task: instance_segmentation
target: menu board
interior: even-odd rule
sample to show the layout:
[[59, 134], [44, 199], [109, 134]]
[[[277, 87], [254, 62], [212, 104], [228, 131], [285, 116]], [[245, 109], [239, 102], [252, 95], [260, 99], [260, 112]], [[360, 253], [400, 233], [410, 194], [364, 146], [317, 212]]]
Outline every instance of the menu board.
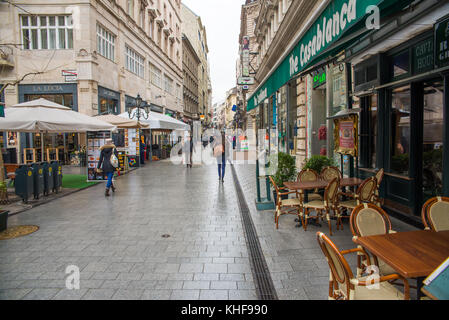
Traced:
[[88, 181], [104, 181], [108, 179], [102, 172], [101, 174], [97, 173], [97, 169], [100, 158], [101, 151], [101, 147], [105, 144], [106, 139], [110, 139], [111, 135], [110, 131], [101, 131], [97, 132], [87, 132], [87, 163], [88, 177]]
[[336, 152], [343, 155], [350, 155], [356, 157], [358, 154], [358, 145], [357, 141], [358, 133], [358, 117], [355, 115], [351, 115], [351, 116], [334, 120], [335, 127], [334, 131], [335, 151]]

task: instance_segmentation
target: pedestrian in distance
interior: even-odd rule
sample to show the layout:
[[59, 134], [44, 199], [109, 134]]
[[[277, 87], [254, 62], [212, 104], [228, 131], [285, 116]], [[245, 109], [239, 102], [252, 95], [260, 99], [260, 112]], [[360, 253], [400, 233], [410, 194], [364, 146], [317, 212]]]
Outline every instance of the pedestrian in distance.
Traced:
[[193, 144], [193, 140], [191, 135], [187, 135], [185, 140], [184, 151], [185, 157], [185, 161], [187, 168], [192, 168], [192, 162]]
[[105, 144], [101, 148], [100, 159], [98, 163], [97, 170], [99, 172], [101, 172], [107, 175], [107, 181], [105, 193], [105, 196], [110, 196], [110, 188], [113, 192], [117, 191], [113, 183], [114, 172], [118, 166], [118, 154], [115, 146], [112, 139], [106, 139]]
[[224, 182], [225, 171], [227, 159], [228, 146], [226, 140], [224, 131], [222, 131], [220, 136], [215, 136], [214, 138], [213, 151], [214, 157], [215, 157], [217, 161], [218, 169], [219, 180], [220, 182]]

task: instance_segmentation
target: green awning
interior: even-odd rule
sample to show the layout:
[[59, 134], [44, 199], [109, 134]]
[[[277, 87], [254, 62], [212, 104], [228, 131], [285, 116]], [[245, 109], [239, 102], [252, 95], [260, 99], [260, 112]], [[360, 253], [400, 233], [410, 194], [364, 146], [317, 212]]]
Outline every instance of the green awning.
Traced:
[[247, 111], [254, 109], [262, 102], [269, 97], [294, 77], [316, 63], [336, 54], [344, 49], [348, 44], [352, 43], [370, 31], [366, 27], [366, 22], [365, 18], [372, 14], [370, 6], [377, 6], [380, 10], [381, 17], [401, 10], [406, 6], [410, 4], [414, 0], [333, 0], [326, 8], [312, 25], [291, 51], [265, 82], [261, 84], [248, 100], [247, 105]]

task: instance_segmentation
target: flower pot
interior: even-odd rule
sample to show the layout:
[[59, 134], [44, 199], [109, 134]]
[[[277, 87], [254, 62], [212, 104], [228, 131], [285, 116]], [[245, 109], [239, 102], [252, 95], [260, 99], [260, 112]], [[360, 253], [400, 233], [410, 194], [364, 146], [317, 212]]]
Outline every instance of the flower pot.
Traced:
[[7, 223], [8, 215], [9, 211], [0, 211], [0, 232], [1, 232], [7, 229]]

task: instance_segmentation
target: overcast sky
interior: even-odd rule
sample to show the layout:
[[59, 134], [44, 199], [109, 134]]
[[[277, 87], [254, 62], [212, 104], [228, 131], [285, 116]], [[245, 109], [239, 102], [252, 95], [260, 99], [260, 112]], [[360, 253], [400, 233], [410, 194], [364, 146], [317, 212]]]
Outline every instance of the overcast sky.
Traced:
[[213, 96], [213, 103], [220, 102], [225, 99], [225, 92], [236, 86], [236, 75], [235, 68], [238, 55], [238, 39], [240, 31], [240, 23], [241, 5], [246, 1], [242, 0], [182, 0], [182, 2], [194, 12], [201, 17], [201, 20], [206, 29], [209, 52], [208, 58], [209, 58]]

